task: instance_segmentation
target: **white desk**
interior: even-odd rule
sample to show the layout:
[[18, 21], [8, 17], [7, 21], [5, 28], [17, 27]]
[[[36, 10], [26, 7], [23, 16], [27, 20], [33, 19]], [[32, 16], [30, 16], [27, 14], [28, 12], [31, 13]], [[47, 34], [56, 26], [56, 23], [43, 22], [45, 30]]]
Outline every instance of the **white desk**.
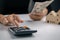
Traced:
[[3, 26], [5, 25], [0, 24], [0, 40], [60, 40], [60, 25], [52, 24], [46, 23], [44, 19], [46, 18], [41, 19], [43, 20], [41, 21], [34, 21], [30, 20], [29, 16], [27, 15], [21, 15], [21, 18], [25, 20], [24, 24], [23, 22], [22, 25], [26, 25], [33, 29], [37, 29], [38, 31], [38, 32], [33, 34], [32, 36], [24, 37], [16, 37], [9, 33], [8, 28], [8, 26]]

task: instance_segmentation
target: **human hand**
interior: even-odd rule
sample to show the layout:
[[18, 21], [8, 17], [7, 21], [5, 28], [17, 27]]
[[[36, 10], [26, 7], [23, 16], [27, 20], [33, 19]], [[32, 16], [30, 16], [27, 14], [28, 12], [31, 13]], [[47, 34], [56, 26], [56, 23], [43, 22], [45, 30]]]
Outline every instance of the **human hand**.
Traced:
[[36, 21], [41, 20], [43, 16], [45, 16], [48, 12], [49, 11], [45, 8], [42, 12], [31, 12], [29, 15], [31, 19]]
[[[15, 26], [20, 26], [18, 25], [24, 21], [22, 20], [15, 14], [10, 14], [12, 15], [9, 15], [5, 17], [4, 16], [1, 20], [1, 23], [5, 25], [10, 25], [11, 24]], [[4, 17], [4, 21], [3, 19]], [[2, 20], [3, 20], [3, 21], [2, 22]]]
[[6, 17], [8, 21], [8, 23], [12, 24], [16, 26], [20, 26], [18, 25], [24, 21], [22, 20], [15, 14], [10, 14], [12, 15], [9, 15]]

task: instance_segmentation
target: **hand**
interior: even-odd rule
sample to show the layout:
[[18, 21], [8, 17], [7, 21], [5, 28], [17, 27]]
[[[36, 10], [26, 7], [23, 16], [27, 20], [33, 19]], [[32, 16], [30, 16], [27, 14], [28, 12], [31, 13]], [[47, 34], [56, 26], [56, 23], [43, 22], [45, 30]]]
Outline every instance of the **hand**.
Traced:
[[45, 16], [48, 12], [48, 10], [46, 8], [41, 12], [36, 13], [38, 12], [32, 12], [29, 14], [30, 18], [37, 21], [37, 20], [41, 20], [43, 16]]
[[16, 26], [19, 26], [19, 23], [22, 23], [24, 21], [22, 20], [15, 14], [12, 14], [6, 17], [8, 21], [8, 23], [10, 23]]
[[[20, 19], [16, 14], [12, 14], [7, 16], [7, 17], [4, 17], [4, 21], [3, 18], [1, 20], [3, 20], [3, 22], [0, 22], [6, 25], [8, 25], [11, 24], [15, 26], [19, 26], [19, 23], [22, 23], [24, 21]], [[7, 21], [7, 22], [6, 21]], [[5, 22], [5, 23], [4, 23]]]

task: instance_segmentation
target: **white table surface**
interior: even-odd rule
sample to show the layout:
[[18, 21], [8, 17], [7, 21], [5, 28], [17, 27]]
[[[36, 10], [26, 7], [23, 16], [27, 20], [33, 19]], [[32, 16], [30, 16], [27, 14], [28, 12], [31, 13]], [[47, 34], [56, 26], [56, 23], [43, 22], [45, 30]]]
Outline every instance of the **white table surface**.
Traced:
[[[17, 37], [9, 33], [8, 28], [9, 27], [11, 26], [5, 26], [1, 24], [0, 25], [0, 40], [60, 40], [60, 25], [53, 24], [47, 23], [45, 21], [45, 17], [40, 21], [32, 21], [29, 17], [28, 15], [20, 15], [21, 19], [23, 19], [25, 22], [20, 25], [26, 25], [30, 27], [32, 29], [37, 29], [37, 33], [35, 33], [31, 36], [23, 37]], [[18, 14], [18, 16], [19, 16], [19, 15]]]

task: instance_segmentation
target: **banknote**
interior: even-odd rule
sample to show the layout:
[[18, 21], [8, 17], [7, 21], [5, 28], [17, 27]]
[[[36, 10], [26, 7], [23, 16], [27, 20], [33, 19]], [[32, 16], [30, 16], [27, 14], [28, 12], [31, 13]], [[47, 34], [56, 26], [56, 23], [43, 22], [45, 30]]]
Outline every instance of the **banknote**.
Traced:
[[48, 0], [50, 1], [40, 2], [35, 2], [35, 4], [32, 10], [32, 12], [40, 12], [45, 8], [49, 6], [54, 0]]

